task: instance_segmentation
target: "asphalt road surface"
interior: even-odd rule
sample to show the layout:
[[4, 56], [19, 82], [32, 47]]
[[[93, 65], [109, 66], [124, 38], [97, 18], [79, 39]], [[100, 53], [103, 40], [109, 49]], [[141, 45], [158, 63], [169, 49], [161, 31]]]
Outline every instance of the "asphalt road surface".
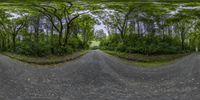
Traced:
[[60, 64], [48, 66], [44, 66], [34, 65], [24, 63], [14, 60], [0, 54], [0, 100], [200, 100], [200, 55], [196, 54], [192, 54], [177, 61], [172, 64], [156, 68], [139, 68], [132, 65], [126, 64], [121, 61], [117, 58], [108, 55], [100, 51], [92, 51], [76, 60]]

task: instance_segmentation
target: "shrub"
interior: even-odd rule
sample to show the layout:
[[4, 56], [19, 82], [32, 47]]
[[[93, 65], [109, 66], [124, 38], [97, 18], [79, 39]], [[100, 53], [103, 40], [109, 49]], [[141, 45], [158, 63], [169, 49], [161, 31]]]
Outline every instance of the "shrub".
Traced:
[[181, 42], [179, 38], [177, 37], [173, 37], [166, 35], [149, 36], [149, 35], [144, 36], [136, 34], [129, 34], [125, 36], [125, 40], [122, 44], [122, 42], [118, 40], [120, 40], [120, 35], [116, 34], [112, 35], [108, 38], [102, 41], [101, 42], [100, 44], [101, 48], [109, 50], [114, 50], [122, 52], [133, 53], [138, 53], [150, 55], [157, 54], [170, 54], [181, 53], [188, 52], [191, 50], [190, 47], [185, 44], [186, 48], [187, 49], [182, 50], [181, 47]]

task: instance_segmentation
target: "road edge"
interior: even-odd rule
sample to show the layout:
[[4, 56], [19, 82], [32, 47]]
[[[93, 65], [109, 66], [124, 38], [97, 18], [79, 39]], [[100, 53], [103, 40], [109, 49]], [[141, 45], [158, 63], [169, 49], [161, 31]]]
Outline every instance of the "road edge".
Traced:
[[169, 60], [170, 59], [163, 61], [146, 61], [132, 59], [134, 60], [131, 59], [128, 59], [125, 57], [118, 54], [116, 53], [118, 52], [112, 53], [111, 53], [105, 50], [103, 50], [101, 51], [108, 55], [119, 59], [124, 63], [136, 66], [140, 68], [152, 68], [159, 67], [165, 65], [171, 64], [187, 56], [192, 55], [188, 53], [189, 54], [183, 54], [180, 56], [178, 56], [174, 58]]
[[[63, 59], [59, 59], [58, 61], [58, 59], [52, 60], [48, 59], [50, 60], [46, 59], [44, 62], [44, 59], [41, 58], [41, 61], [40, 58], [34, 58], [34, 56], [31, 60], [30, 58], [29, 60], [27, 56], [23, 56], [26, 58], [21, 58], [14, 55], [11, 54], [13, 53], [1, 53], [1, 54], [6, 56], [12, 59], [26, 63], [38, 65], [50, 65], [63, 63], [77, 59], [83, 56], [89, 52], [89, 50], [84, 50], [76, 52], [75, 53], [63, 56]], [[33, 60], [33, 59], [37, 59], [37, 61]], [[60, 57], [62, 57], [61, 55]]]

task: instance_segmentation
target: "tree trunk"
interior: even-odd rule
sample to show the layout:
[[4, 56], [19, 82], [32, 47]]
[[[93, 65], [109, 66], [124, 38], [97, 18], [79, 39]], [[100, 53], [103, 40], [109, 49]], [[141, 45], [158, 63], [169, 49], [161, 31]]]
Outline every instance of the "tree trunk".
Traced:
[[5, 39], [3, 39], [2, 42], [2, 49], [5, 50], [6, 49], [5, 46]]
[[1, 39], [0, 41], [0, 51], [1, 51], [3, 47], [2, 44], [3, 44]]
[[12, 35], [13, 48], [14, 53], [16, 50], [16, 35]]
[[183, 51], [185, 49], [184, 42], [186, 40], [182, 39], [181, 42], [181, 46]]
[[39, 54], [39, 26], [40, 22], [39, 24], [40, 20], [40, 18], [41, 17], [37, 16], [36, 21], [34, 26], [35, 30], [35, 36], [34, 34], [36, 46], [37, 50], [36, 48], [37, 52], [36, 50], [37, 57]]
[[140, 34], [140, 28], [139, 21], [137, 21], [137, 33]]
[[60, 47], [62, 44], [62, 32], [59, 32], [59, 40], [58, 43]]
[[62, 45], [66, 46], [68, 44], [68, 40], [70, 32], [70, 25], [68, 23], [66, 33], [65, 32], [64, 44]]
[[54, 54], [53, 41], [53, 25], [51, 25], [51, 41], [50, 39], [51, 43], [51, 54]]
[[10, 39], [8, 37], [6, 40], [7, 43], [6, 48], [10, 48]]

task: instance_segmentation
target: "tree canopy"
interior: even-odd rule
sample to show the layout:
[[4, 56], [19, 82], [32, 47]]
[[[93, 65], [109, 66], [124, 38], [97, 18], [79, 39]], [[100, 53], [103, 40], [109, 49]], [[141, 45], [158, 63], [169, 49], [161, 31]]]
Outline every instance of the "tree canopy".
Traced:
[[198, 51], [199, 45], [199, 20], [200, 16], [199, 9], [200, 3], [196, 2], [187, 2], [186, 0], [177, 2], [173, 0], [168, 1], [164, 0], [151, 1], [151, 0], [138, 1], [136, 0], [132, 1], [128, 0], [127, 1], [113, 0], [92, 1], [88, 0], [77, 1], [63, 0], [53, 0], [45, 1], [39, 0], [35, 1], [23, 0], [25, 1], [17, 0], [11, 0], [9, 1], [1, 1], [0, 6], [0, 49], [3, 51], [8, 51], [37, 56], [41, 56], [53, 54], [57, 55], [61, 55], [74, 52], [78, 50], [89, 48], [91, 41], [95, 40], [101, 41], [101, 48], [104, 49], [115, 50], [123, 52], [148, 54], [178, 53]]

